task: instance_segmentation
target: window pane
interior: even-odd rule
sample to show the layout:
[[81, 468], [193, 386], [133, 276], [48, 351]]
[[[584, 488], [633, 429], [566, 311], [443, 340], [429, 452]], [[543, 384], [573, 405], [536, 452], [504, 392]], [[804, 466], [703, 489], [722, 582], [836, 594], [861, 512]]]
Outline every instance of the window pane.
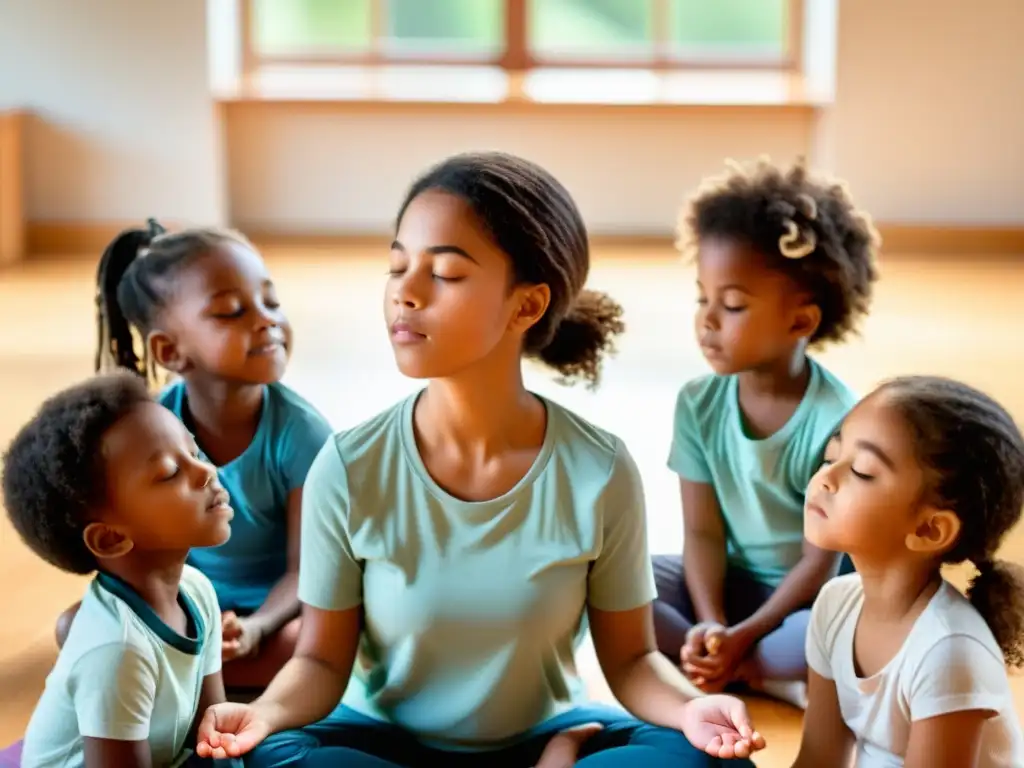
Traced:
[[675, 52], [682, 55], [778, 59], [786, 54], [786, 31], [788, 23], [788, 0], [672, 0], [672, 27]]
[[388, 31], [383, 44], [385, 51], [396, 55], [431, 54], [477, 57], [497, 56], [504, 50], [505, 0], [380, 0], [385, 7]]
[[529, 0], [528, 9], [529, 43], [531, 49], [539, 58], [598, 57], [605, 58], [650, 57], [653, 52], [651, 29], [651, 3], [646, 0]]
[[298, 55], [337, 51], [368, 51], [371, 47], [371, 0], [253, 0], [253, 43], [257, 52], [270, 55]]

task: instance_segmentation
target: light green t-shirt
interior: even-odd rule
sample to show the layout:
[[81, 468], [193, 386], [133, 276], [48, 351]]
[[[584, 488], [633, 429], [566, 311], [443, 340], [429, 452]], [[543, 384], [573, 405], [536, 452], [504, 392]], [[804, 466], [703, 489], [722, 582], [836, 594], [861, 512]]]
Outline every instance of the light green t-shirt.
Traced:
[[185, 743], [198, 707], [203, 679], [221, 669], [221, 622], [215, 592], [206, 577], [187, 565], [182, 575], [179, 600], [189, 618], [188, 638], [170, 629], [128, 584], [102, 572], [91, 582], [29, 724], [24, 741], [22, 764], [27, 768], [77, 768], [84, 765], [83, 737], [128, 741], [148, 740], [154, 768], [181, 764], [191, 754]]
[[430, 743], [469, 749], [498, 746], [585, 698], [573, 661], [574, 644], [588, 605], [604, 611], [623, 611], [649, 604], [656, 594], [648, 551], [642, 485], [635, 465], [621, 440], [548, 400], [545, 442], [530, 470], [510, 492], [487, 502], [465, 502], [448, 495], [429, 475], [418, 453], [413, 427], [415, 395], [366, 422], [329, 439], [310, 469], [304, 491], [299, 596], [304, 603], [324, 610], [364, 609], [365, 623], [359, 657], [342, 702], [372, 717], [395, 723]]
[[713, 485], [725, 520], [728, 565], [746, 570], [761, 583], [776, 587], [802, 556], [804, 496], [810, 479], [820, 466], [827, 442], [858, 398], [848, 387], [818, 363], [810, 359], [811, 374], [804, 397], [786, 424], [774, 434], [764, 439], [753, 439], [747, 435], [738, 403], [738, 376], [709, 375], [684, 384], [677, 398], [673, 439], [668, 466], [684, 480]]

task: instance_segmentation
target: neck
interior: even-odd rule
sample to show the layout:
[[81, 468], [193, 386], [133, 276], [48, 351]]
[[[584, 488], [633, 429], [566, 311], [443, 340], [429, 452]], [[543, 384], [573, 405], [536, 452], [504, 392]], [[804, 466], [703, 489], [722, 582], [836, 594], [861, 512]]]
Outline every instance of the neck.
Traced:
[[809, 382], [811, 369], [804, 347], [800, 345], [793, 353], [756, 368], [741, 372], [739, 376], [741, 386], [749, 393], [776, 397], [802, 396]]
[[210, 431], [221, 432], [251, 426], [258, 421], [265, 385], [259, 384], [235, 384], [198, 377], [189, 377], [185, 382], [188, 399], [188, 411], [193, 421]]
[[941, 585], [941, 573], [932, 563], [916, 561], [895, 564], [891, 561], [884, 564], [865, 561], [861, 558], [851, 558], [862, 581], [864, 593], [864, 613], [881, 620], [896, 621], [905, 617], [917, 608], [923, 607]]
[[525, 388], [518, 356], [514, 365], [496, 375], [493, 371], [473, 369], [453, 377], [431, 380], [417, 406], [416, 423], [419, 432], [431, 443], [447, 443], [489, 455], [518, 442], [521, 435], [534, 433], [537, 415], [544, 419], [543, 405]]
[[181, 577], [187, 554], [179, 552], [132, 552], [127, 555], [105, 563], [103, 570], [125, 582], [164, 620], [176, 610]]

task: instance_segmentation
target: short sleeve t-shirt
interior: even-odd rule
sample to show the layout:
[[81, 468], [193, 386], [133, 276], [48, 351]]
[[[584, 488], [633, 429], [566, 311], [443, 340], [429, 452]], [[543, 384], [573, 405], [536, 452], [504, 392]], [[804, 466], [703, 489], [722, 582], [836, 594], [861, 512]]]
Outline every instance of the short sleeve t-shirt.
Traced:
[[419, 455], [413, 429], [415, 395], [370, 420], [329, 440], [312, 466], [304, 494], [299, 596], [303, 602], [326, 611], [363, 607], [366, 622], [359, 654], [343, 703], [371, 717], [398, 724], [428, 742], [454, 749], [496, 747], [586, 698], [575, 669], [572, 651], [588, 605], [604, 611], [623, 611], [649, 604], [656, 595], [647, 544], [643, 492], [635, 464], [621, 441], [546, 399], [547, 419], [545, 442], [529, 471], [512, 490], [493, 500], [469, 503], [450, 496], [429, 475]]
[[809, 359], [810, 375], [805, 395], [785, 426], [765, 439], [751, 438], [745, 430], [738, 397], [738, 376], [709, 375], [684, 384], [677, 398], [673, 436], [668, 465], [680, 477], [691, 482], [711, 484], [715, 489], [725, 523], [728, 565], [747, 571], [761, 583], [777, 587], [802, 556], [804, 495], [810, 479], [820, 466], [826, 444], [858, 398], [850, 389], [813, 359]]
[[28, 726], [24, 742], [22, 764], [34, 768], [77, 768], [84, 765], [84, 738], [135, 741], [148, 740], [154, 766], [180, 765], [190, 754], [185, 742], [196, 716], [204, 678], [221, 670], [221, 622], [216, 596], [210, 582], [196, 570], [186, 565], [181, 578], [179, 601], [188, 616], [188, 636], [182, 636], [167, 626], [130, 586], [115, 577], [101, 573], [91, 583]]
[[[312, 461], [331, 433], [331, 428], [325, 418], [303, 398], [283, 384], [276, 383], [266, 386], [259, 423], [253, 440], [243, 453], [228, 464], [218, 467], [218, 478], [228, 492], [234, 513], [229, 540], [218, 547], [192, 550], [188, 561], [213, 581], [222, 609], [247, 614], [259, 609], [275, 585], [285, 575], [287, 564], [287, 503], [289, 494], [302, 486]], [[184, 381], [176, 381], [161, 393], [160, 402], [182, 419], [186, 411], [187, 396]]]
[[980, 758], [975, 768], [1019, 768], [1024, 765], [1024, 744], [1001, 651], [985, 621], [968, 600], [951, 585], [944, 582], [914, 624], [900, 650], [882, 670], [867, 678], [858, 677], [854, 664], [854, 634], [863, 604], [863, 585], [858, 573], [834, 578], [823, 587], [813, 607], [806, 645], [808, 664], [818, 675], [835, 682], [842, 718], [857, 740], [857, 768], [899, 768], [903, 765], [913, 722], [955, 712], [980, 709], [996, 713], [984, 725]]

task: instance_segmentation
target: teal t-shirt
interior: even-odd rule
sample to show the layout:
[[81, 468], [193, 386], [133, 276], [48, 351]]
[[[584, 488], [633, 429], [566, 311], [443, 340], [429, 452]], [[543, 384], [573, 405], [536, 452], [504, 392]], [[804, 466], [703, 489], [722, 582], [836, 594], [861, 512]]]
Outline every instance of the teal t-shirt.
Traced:
[[786, 424], [774, 434], [761, 440], [747, 436], [739, 406], [737, 376], [709, 375], [684, 384], [677, 398], [673, 439], [668, 464], [681, 478], [714, 486], [725, 522], [728, 565], [746, 570], [758, 581], [776, 587], [802, 556], [804, 497], [809, 481], [820, 465], [827, 442], [858, 398], [846, 385], [815, 361], [810, 359], [811, 373], [804, 397]]
[[[332, 431], [326, 419], [302, 397], [283, 384], [275, 383], [266, 387], [257, 431], [247, 449], [232, 461], [218, 468], [218, 478], [230, 495], [230, 502], [234, 512], [229, 540], [218, 547], [192, 550], [188, 562], [204, 573], [213, 583], [222, 609], [246, 614], [259, 609], [273, 587], [285, 574], [287, 563], [287, 500], [290, 492], [303, 486], [310, 465]], [[176, 381], [161, 393], [160, 402], [182, 419], [187, 397], [184, 381]]]
[[572, 652], [588, 606], [607, 611], [623, 611], [649, 604], [656, 595], [647, 543], [643, 491], [636, 466], [621, 440], [546, 399], [547, 419], [545, 442], [531, 468], [512, 490], [493, 500], [467, 503], [448, 494], [430, 477], [418, 453], [413, 427], [414, 395], [370, 420], [329, 440], [311, 467], [304, 494], [299, 596], [304, 603], [326, 611], [363, 607], [365, 622], [360, 652], [342, 703], [374, 718], [395, 723], [426, 741], [457, 749], [494, 748], [585, 699], [585, 690], [575, 671]]

